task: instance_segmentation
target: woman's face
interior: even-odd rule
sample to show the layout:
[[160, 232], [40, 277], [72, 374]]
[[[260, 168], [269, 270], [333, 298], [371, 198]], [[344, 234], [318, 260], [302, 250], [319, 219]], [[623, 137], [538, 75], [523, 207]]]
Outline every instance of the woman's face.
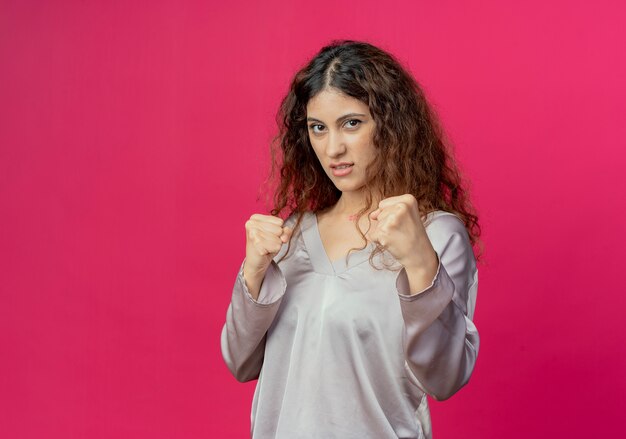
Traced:
[[376, 150], [372, 141], [375, 123], [366, 104], [333, 88], [322, 91], [308, 101], [307, 108], [307, 119], [309, 139], [315, 153], [326, 173], [340, 191], [357, 191], [363, 187], [366, 182], [365, 168], [375, 158]]

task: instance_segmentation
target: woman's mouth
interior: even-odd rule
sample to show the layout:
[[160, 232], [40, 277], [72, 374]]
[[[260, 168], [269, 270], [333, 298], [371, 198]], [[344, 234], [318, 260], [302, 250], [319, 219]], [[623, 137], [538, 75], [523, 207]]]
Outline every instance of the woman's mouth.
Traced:
[[332, 173], [333, 175], [338, 177], [345, 176], [351, 173], [353, 165], [354, 164], [342, 164], [340, 165], [331, 165]]

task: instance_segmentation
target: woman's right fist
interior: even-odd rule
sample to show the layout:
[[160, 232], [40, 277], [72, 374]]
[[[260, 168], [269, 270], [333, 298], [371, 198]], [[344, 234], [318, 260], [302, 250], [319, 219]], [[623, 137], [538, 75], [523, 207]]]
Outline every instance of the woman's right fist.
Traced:
[[284, 221], [280, 217], [258, 214], [253, 214], [245, 224], [246, 234], [246, 260], [244, 264], [244, 276], [247, 282], [254, 284], [263, 279], [265, 272], [271, 263], [272, 259], [280, 250], [283, 244], [289, 241], [292, 231], [289, 227], [283, 227]]

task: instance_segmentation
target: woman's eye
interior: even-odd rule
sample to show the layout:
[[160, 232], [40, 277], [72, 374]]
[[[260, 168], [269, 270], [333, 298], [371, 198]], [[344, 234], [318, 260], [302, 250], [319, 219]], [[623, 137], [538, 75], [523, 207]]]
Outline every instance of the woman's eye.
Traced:
[[[317, 124], [313, 124], [309, 126], [314, 133], [319, 133], [322, 129], [323, 131], [323, 125]], [[319, 127], [319, 130], [316, 130], [317, 127]]]
[[355, 119], [351, 119], [346, 122], [350, 128], [354, 128], [358, 126], [361, 122], [360, 120]]

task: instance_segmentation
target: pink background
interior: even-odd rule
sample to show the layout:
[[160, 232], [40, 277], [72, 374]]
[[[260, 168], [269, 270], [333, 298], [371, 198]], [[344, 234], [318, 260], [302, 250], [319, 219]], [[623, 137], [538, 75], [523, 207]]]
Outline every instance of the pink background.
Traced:
[[220, 355], [219, 338], [235, 275], [244, 254], [244, 221], [254, 212], [267, 212], [257, 194], [267, 170], [267, 144], [274, 131], [274, 113], [293, 73], [331, 38], [364, 39], [391, 51], [414, 72], [440, 114], [472, 186], [484, 231], [486, 265], [482, 265], [475, 321], [481, 334], [481, 350], [471, 382], [449, 401], [431, 403], [435, 438], [615, 437], [626, 409], [626, 370], [624, 260], [626, 108], [625, 11], [619, 2], [528, 1], [524, 2], [480, 1], [333, 2], [31, 1], [0, 2], [0, 436], [8, 438], [246, 438], [254, 383], [240, 384], [228, 373]]

